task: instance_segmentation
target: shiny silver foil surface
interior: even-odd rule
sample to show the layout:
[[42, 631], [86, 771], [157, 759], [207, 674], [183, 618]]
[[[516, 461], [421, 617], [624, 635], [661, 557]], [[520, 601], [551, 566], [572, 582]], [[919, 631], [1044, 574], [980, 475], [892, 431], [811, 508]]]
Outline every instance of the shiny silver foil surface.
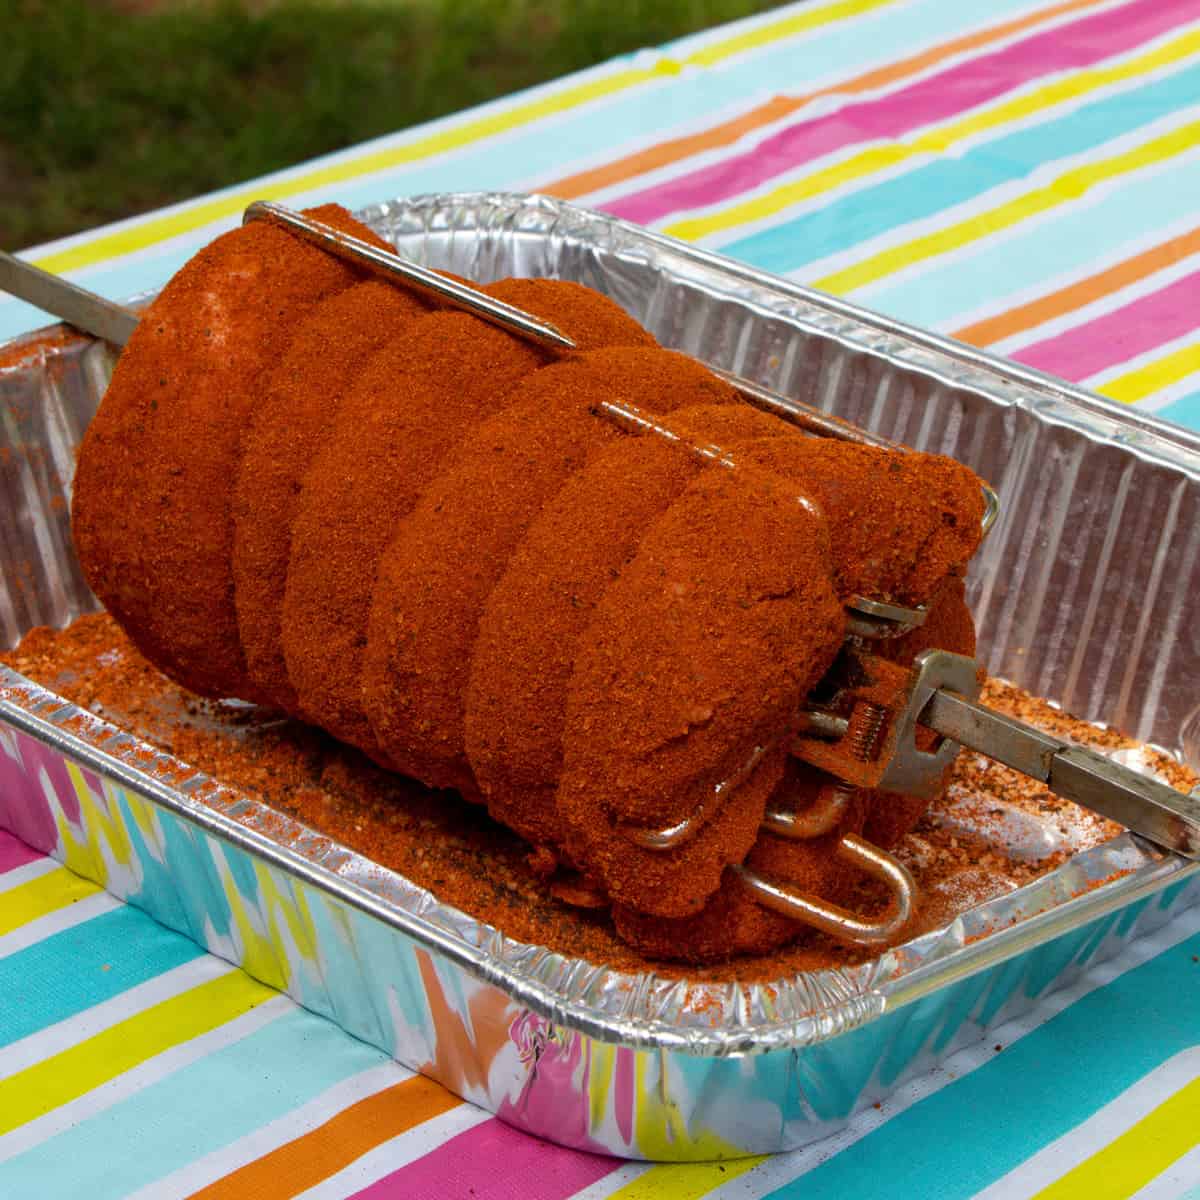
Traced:
[[[322, 835], [295, 826], [251, 799], [175, 765], [174, 783], [162, 782], [171, 760], [20, 677], [0, 668], [0, 824], [366, 1039], [520, 1127], [572, 1146], [631, 1157], [691, 1160], [790, 1149], [831, 1133], [853, 1113], [1015, 1016], [1200, 897], [1197, 867], [1127, 835], [1075, 852], [1065, 865], [859, 967], [812, 972], [767, 983], [701, 983], [622, 973], [516, 942]], [[364, 219], [414, 260], [483, 281], [514, 274], [570, 278], [610, 294], [664, 343], [915, 447], [959, 457], [995, 485], [1004, 509], [969, 578], [983, 661], [992, 673], [1197, 764], [1200, 750], [1200, 437], [1000, 360], [606, 217], [542, 197], [474, 194], [424, 197], [370, 208]], [[10, 647], [33, 625], [62, 625], [96, 607], [72, 555], [67, 512], [74, 451], [112, 370], [108, 348], [81, 338], [43, 344], [35, 336], [0, 350], [0, 642]], [[1062, 845], [1064, 833], [1022, 825], [986, 832], [1018, 856]], [[236, 910], [259, 935], [255, 947], [225, 927]]]

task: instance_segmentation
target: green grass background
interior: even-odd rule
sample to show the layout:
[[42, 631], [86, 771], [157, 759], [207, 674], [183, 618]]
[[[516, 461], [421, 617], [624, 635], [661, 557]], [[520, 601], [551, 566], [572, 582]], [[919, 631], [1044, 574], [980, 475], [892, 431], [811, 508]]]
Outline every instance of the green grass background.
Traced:
[[612, 57], [779, 5], [777, 0], [228, 0], [0, 0], [0, 247], [23, 247], [225, 186], [506, 94]]

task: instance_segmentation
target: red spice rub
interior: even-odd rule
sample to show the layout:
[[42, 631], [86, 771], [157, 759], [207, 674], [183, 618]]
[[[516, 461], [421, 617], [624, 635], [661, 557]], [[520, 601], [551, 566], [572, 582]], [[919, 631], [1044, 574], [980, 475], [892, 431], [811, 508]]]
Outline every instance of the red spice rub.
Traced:
[[[377, 354], [342, 401], [338, 417], [305, 479], [293, 531], [292, 552], [284, 598], [282, 632], [285, 661], [303, 716], [386, 763], [362, 707], [361, 672], [371, 598], [380, 558], [401, 519], [411, 510], [424, 489], [457, 453], [460, 440], [486, 416], [503, 410], [513, 384], [546, 362], [547, 354], [491, 325], [462, 313], [432, 314], [413, 323], [403, 340]], [[487, 290], [504, 299], [535, 295], [543, 309], [556, 304], [556, 324], [582, 346], [640, 342], [649, 336], [612, 302], [588, 289], [552, 280], [512, 281], [490, 285]]]
[[334, 424], [341, 399], [373, 354], [389, 343], [400, 343], [413, 320], [430, 310], [412, 294], [378, 281], [360, 283], [319, 303], [297, 327], [291, 347], [266, 380], [264, 393], [249, 415], [234, 492], [233, 570], [239, 633], [250, 678], [260, 695], [287, 712], [298, 713], [298, 702], [287, 673], [281, 638], [281, 617], [292, 535], [302, 479]]
[[[621, 906], [614, 906], [613, 915], [618, 934], [646, 957], [684, 962], [714, 962], [742, 956], [767, 954], [812, 931], [759, 903], [733, 872], [725, 871], [720, 888], [696, 916], [670, 919], [649, 916]], [[853, 869], [834, 854], [843, 834], [862, 831], [868, 804], [862, 795], [851, 802], [836, 830], [820, 837], [799, 841], [762, 833], [745, 859], [745, 866], [762, 878], [812, 898], [846, 906], [859, 882]], [[801, 811], [810, 806], [827, 777], [790, 757], [785, 774], [772, 799], [772, 804]]]
[[970, 469], [944, 456], [896, 452], [823, 438], [771, 438], [742, 447], [738, 457], [792, 480], [821, 505], [829, 521], [836, 589], [843, 599], [855, 594], [920, 604], [948, 572], [962, 568], [980, 543], [983, 501], [978, 478]]
[[624, 439], [600, 452], [559, 491], [528, 530], [486, 603], [475, 646], [465, 709], [466, 748], [471, 767], [492, 815], [538, 846], [560, 848], [563, 836], [554, 799], [562, 757], [561, 742], [566, 697], [577, 645], [604, 590], [635, 552], [644, 529], [671, 504], [703, 466], [695, 456], [654, 436]]
[[978, 478], [969, 468], [944, 456], [888, 450], [806, 435], [778, 417], [744, 407], [728, 412], [681, 414], [671, 428], [701, 444], [708, 441], [724, 448], [738, 447], [734, 459], [766, 469], [794, 482], [799, 490], [821, 505], [829, 523], [836, 591], [844, 599], [856, 594], [920, 603], [949, 572], [961, 570], [979, 545], [984, 504]]
[[305, 477], [296, 512], [282, 615], [282, 642], [289, 677], [304, 717], [376, 757], [379, 749], [361, 706], [361, 674], [369, 611], [379, 560], [396, 529], [469, 429], [504, 404], [508, 389], [543, 363], [542, 352], [500, 330], [464, 313], [430, 313], [412, 322], [403, 336], [373, 356], [344, 396], [331, 429]]
[[[812, 931], [759, 904], [732, 873], [726, 872], [719, 891], [695, 917], [671, 920], [658, 919], [615, 905], [612, 913], [619, 934], [646, 956], [686, 962], [709, 962], [739, 955], [766, 954], [799, 939], [812, 937]], [[833, 854], [840, 838], [846, 832], [862, 833], [871, 843], [893, 849], [915, 827], [935, 799], [875, 791], [859, 792], [834, 834], [798, 842], [763, 832], [745, 859], [745, 866], [771, 881], [792, 885], [798, 892], [843, 905], [864, 880]], [[975, 648], [974, 626], [964, 600], [962, 579], [949, 575], [930, 599], [927, 622], [905, 638], [875, 643], [872, 649], [895, 662], [909, 663], [922, 650], [937, 647], [972, 656]], [[772, 800], [801, 810], [811, 804], [819, 788], [830, 777], [792, 758], [786, 775]], [[928, 751], [936, 739], [930, 730], [917, 729], [918, 744]], [[955, 766], [948, 766], [945, 781], [949, 781]]]
[[400, 768], [429, 784], [478, 791], [465, 756], [464, 708], [471, 661], [483, 608], [511, 554], [542, 507], [583, 464], [588, 454], [622, 436], [615, 426], [592, 411], [601, 401], [622, 399], [654, 413], [694, 400], [735, 402], [733, 392], [692, 361], [658, 348], [612, 346], [580, 354], [531, 376], [510, 395], [511, 407], [480, 428], [463, 446], [447, 474], [433, 484], [389, 547], [379, 572], [368, 640], [363, 695], [381, 747]]
[[679, 353], [654, 346], [613, 344], [572, 356], [565, 361], [585, 364], [588, 377], [589, 398], [597, 403], [604, 400], [636, 407], [650, 414], [671, 412], [684, 406], [699, 406], [697, 412], [729, 406], [744, 407], [732, 388], [694, 360]]
[[[802, 699], [827, 670], [842, 640], [845, 616], [830, 586], [829, 548], [825, 524], [769, 475], [751, 479], [748, 472], [714, 469], [702, 473], [644, 536], [635, 559], [605, 593], [576, 655], [563, 735], [564, 760], [558, 803], [572, 860], [601, 883], [614, 902], [666, 917], [695, 913], [718, 887], [724, 865], [742, 860], [755, 840], [767, 793], [748, 783], [714, 806], [714, 787], [746, 768], [756, 747], [770, 744], [784, 733]], [[654, 829], [671, 825], [705, 807], [713, 811], [698, 835], [672, 851], [637, 848], [616, 830], [623, 821]], [[776, 783], [784, 762], [769, 754], [757, 773]]]
[[[585, 348], [618, 338], [638, 344], [579, 354], [542, 371], [543, 354], [462, 313], [417, 316], [419, 304], [376, 283], [337, 293], [355, 278], [341, 267], [313, 321], [302, 321], [320, 294], [293, 278], [279, 323], [301, 321], [301, 338], [270, 375], [264, 349], [250, 372], [237, 327], [225, 331], [242, 362], [226, 376], [242, 392], [225, 474], [236, 467], [239, 422], [250, 422], [235, 503], [232, 578], [251, 671], [216, 692], [268, 698], [431, 784], [473, 791], [465, 738], [490, 765], [531, 733], [533, 780], [519, 750], [492, 791], [494, 811], [543, 846], [567, 837], [569, 856], [611, 893], [647, 944], [668, 932], [632, 911], [678, 919], [704, 908], [690, 933], [675, 929], [679, 956], [711, 955], [716, 921], [737, 924], [733, 949], [773, 948], [787, 923], [720, 882], [723, 868], [748, 854], [776, 876], [838, 885], [840, 866], [821, 847], [756, 836], [764, 805], [788, 761], [780, 740], [794, 709], [831, 660], [843, 628], [836, 597], [857, 590], [902, 597], [959, 565], [977, 542], [980, 497], [965, 502], [966, 468], [936, 470], [929, 455], [904, 458], [808, 439], [781, 422], [736, 405], [733, 391], [694, 362], [663, 350], [611, 302], [575, 284], [510, 279], [489, 290], [556, 322]], [[463, 708], [484, 605], [531, 522], [571, 475], [599, 454], [608, 473], [591, 477], [608, 524], [569, 541], [590, 515], [587, 490], [571, 494], [523, 560], [524, 582], [543, 587], [550, 564], [559, 570], [551, 609], [524, 602], [520, 588], [496, 600], [492, 640], [476, 674], [493, 685], [472, 726]], [[688, 403], [699, 441], [739, 446], [740, 469], [705, 472], [684, 449], [626, 439], [594, 412], [608, 398], [660, 413]], [[656, 828], [696, 811], [763, 746], [775, 747], [682, 850], [665, 854], [638, 850], [612, 831], [620, 819]], [[550, 691], [505, 695], [522, 668], [552, 666]], [[826, 523], [798, 501], [817, 495], [835, 532], [834, 593]], [[179, 639], [212, 638], [213, 602]], [[227, 528], [230, 506], [214, 468], [208, 481]], [[527, 634], [522, 655], [505, 638], [522, 620]], [[552, 798], [563, 744], [567, 760], [556, 804]], [[486, 408], [499, 413], [458, 445]], [[886, 520], [915, 513], [900, 538]], [[187, 474], [177, 448], [167, 474]], [[933, 500], [923, 508], [912, 496], [921, 483]], [[254, 388], [266, 385], [268, 398], [256, 414]], [[896, 583], [913, 556], [923, 569]], [[333, 271], [318, 253], [312, 275]]]
[[362, 679], [363, 703], [379, 743], [396, 767], [433, 787], [454, 787], [473, 797], [478, 793], [464, 753], [464, 699], [473, 644], [483, 606], [512, 549], [540, 508], [586, 460], [588, 453], [622, 436], [615, 428], [597, 418], [569, 381], [583, 373], [576, 363], [566, 363], [540, 371], [514, 393], [514, 404], [479, 428], [462, 447], [451, 470], [434, 481], [388, 547], [380, 564], [371, 611]]
[[571, 281], [542, 278], [505, 278], [480, 288], [493, 297], [549, 322], [574, 340], [579, 350], [585, 351], [613, 345], [656, 346], [657, 342], [642, 326], [611, 300], [592, 289]]
[[[665, 511], [706, 462], [683, 445], [650, 433], [644, 438], [622, 441], [600, 453], [562, 488], [532, 525], [488, 599], [480, 624], [467, 694], [465, 725], [468, 759], [491, 813], [537, 845], [560, 850], [563, 833], [554, 800], [562, 759], [561, 741], [567, 694], [578, 644], [607, 585], [626, 567], [648, 525]], [[650, 409], [628, 384], [639, 379], [652, 396], [675, 396], [668, 377], [677, 374], [685, 395], [715, 393], [722, 401], [675, 408], [660, 422], [664, 428], [699, 444], [733, 445], [773, 424], [784, 436], [795, 436], [794, 429], [739, 402], [734, 391], [692, 361], [675, 354], [637, 349], [622, 353], [637, 374], [612, 396]]]
[[[231, 481], [236, 471], [242, 429], [261, 392], [261, 376], [285, 351], [296, 323], [323, 297], [349, 286], [357, 276], [342, 263], [275, 227], [255, 222], [218, 238], [183, 266], [148, 309], [119, 361], [106, 397], [84, 436], [74, 485], [73, 535], [88, 583], [152, 662], [194, 691], [211, 696], [236, 695], [257, 700], [258, 694], [246, 674], [233, 599]], [[370, 240], [378, 240], [338, 206], [323, 206], [311, 215]]]

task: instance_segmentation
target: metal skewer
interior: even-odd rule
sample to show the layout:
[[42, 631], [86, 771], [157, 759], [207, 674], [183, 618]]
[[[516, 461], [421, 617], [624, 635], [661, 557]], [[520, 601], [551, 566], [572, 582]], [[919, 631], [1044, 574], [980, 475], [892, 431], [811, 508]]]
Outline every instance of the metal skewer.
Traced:
[[0, 291], [5, 291], [40, 309], [60, 318], [68, 323], [118, 347], [124, 346], [131, 336], [139, 320], [138, 314], [131, 309], [102, 297], [0, 250]]
[[[281, 226], [338, 257], [461, 308], [508, 331], [548, 347], [563, 350], [577, 350], [577, 344], [556, 327], [480, 291], [421, 266], [392, 251], [386, 251], [327, 224], [273, 202], [257, 200], [246, 208], [242, 222], [267, 221]], [[882, 449], [908, 452], [908, 448], [835, 416], [788, 399], [766, 387], [711, 365], [708, 369], [735, 388], [752, 405], [817, 434]], [[991, 488], [984, 484], [985, 508], [983, 531], [986, 535], [999, 512], [998, 498]]]
[[[270, 201], [257, 201], [246, 208], [243, 222], [265, 220], [286, 228], [328, 252], [405, 285], [414, 286], [462, 308], [502, 328], [546, 346], [564, 350], [578, 349], [575, 342], [556, 328], [478, 290], [417, 265], [393, 251], [385, 251], [325, 223]], [[709, 367], [753, 405], [815, 434], [885, 449], [909, 450], [836, 417], [804, 405], [726, 371]], [[861, 612], [866, 619], [853, 631], [865, 636], [885, 636], [920, 626], [926, 617], [924, 607], [912, 608], [856, 597], [847, 606]], [[999, 501], [994, 491], [984, 483], [985, 510], [981, 525], [985, 537], [999, 513]]]
[[918, 719], [920, 724], [1045, 784], [1053, 793], [1076, 802], [1185, 857], [1200, 859], [1200, 797], [1186, 795], [1150, 776], [1132, 770], [1088, 748], [1070, 743], [989, 709], [970, 698], [940, 688], [935, 690]]
[[243, 222], [266, 221], [283, 227], [337, 257], [430, 295], [541, 345], [560, 350], [575, 350], [576, 343], [551, 324], [468, 286], [291, 209], [269, 201], [256, 201], [245, 210]]

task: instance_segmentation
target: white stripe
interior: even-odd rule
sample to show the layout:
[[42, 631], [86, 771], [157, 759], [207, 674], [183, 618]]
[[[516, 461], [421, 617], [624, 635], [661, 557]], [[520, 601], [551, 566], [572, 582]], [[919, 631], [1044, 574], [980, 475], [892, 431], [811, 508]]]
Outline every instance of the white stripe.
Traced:
[[1200, 1045], [1176, 1054], [1100, 1109], [1084, 1122], [1044, 1148], [977, 1194], [974, 1200], [999, 1200], [1018, 1195], [1032, 1195], [1058, 1180], [1113, 1142], [1185, 1086], [1200, 1076]]
[[[687, 36], [667, 45], [673, 57], [689, 57], [702, 46], [720, 42], [732, 33], [739, 34], [802, 11], [802, 3], [796, 3], [757, 16], [751, 16]], [[790, 43], [802, 49], [804, 40], [821, 36], [827, 31], [838, 28], [853, 28], [856, 23], [868, 23], [890, 11], [904, 11], [906, 4], [901, 2], [824, 24], [790, 36], [771, 45]], [[1035, 0], [1035, 3], [997, 15], [991, 24], [985, 20], [977, 28], [981, 30], [993, 28], [1013, 20], [1017, 20], [1050, 6], [1051, 0]], [[931, 48], [927, 45], [917, 45], [904, 52], [905, 58]], [[1127, 2], [1127, 0], [1114, 0], [1111, 4], [1087, 11], [1101, 11]], [[1057, 17], [1054, 22], [1036, 26], [1035, 30], [1060, 24], [1062, 19]], [[1068, 14], [1073, 19], [1078, 19], [1081, 14]], [[895, 58], [895, 48], [887, 62]], [[1029, 36], [1034, 30], [1027, 30], [1024, 36]]]
[[232, 965], [208, 955], [201, 955], [74, 1015], [0, 1049], [0, 1081], [66, 1050], [163, 1001], [236, 970]]
[[[611, 200], [641, 192], [746, 152], [775, 133], [801, 121], [808, 121], [844, 106], [858, 97], [831, 95], [816, 98], [797, 111], [748, 131], [732, 142], [688, 155], [664, 165], [581, 195], [574, 203], [603, 207]], [[555, 178], [564, 178], [584, 171], [596, 169], [672, 140], [695, 136], [726, 122], [736, 120], [776, 98], [779, 94], [772, 90], [757, 93], [726, 106], [699, 115], [696, 119], [646, 137], [635, 139], [576, 163], [568, 163], [555, 173]], [[814, 81], [812, 91], [833, 85], [841, 72]], [[548, 182], [540, 177], [538, 183], [530, 182], [530, 190], [538, 190]], [[681, 217], [674, 213], [660, 223], [671, 223]], [[711, 206], [717, 212], [729, 200]], [[686, 210], [689, 216], [706, 209]], [[754, 190], [741, 195], [754, 196]]]
[[[1079, 168], [1090, 167], [1134, 151], [1197, 121], [1195, 109], [1176, 110], [1150, 124], [1073, 155], [1044, 161], [1026, 176], [1005, 182], [969, 200], [904, 225], [898, 225], [877, 236], [790, 272], [816, 279], [928, 235], [981, 216], [1048, 187]], [[1016, 238], [1046, 222], [1077, 214], [1131, 181], [1178, 170], [1181, 163], [1195, 157], [1200, 149], [1194, 147], [1092, 184], [1083, 196], [1072, 198], [1070, 205], [1058, 203], [997, 230], [884, 275], [856, 290], [858, 298], [929, 269], [930, 260], [945, 265], [960, 256], [977, 253], [981, 247]]]
[[[702, 49], [745, 34], [798, 14], [802, 8], [802, 3], [794, 3], [771, 11], [746, 17], [685, 36], [666, 44], [663, 48], [673, 58], [684, 59], [692, 56]], [[874, 17], [880, 10], [876, 9], [865, 13], [859, 13], [817, 26], [769, 43], [760, 50], [779, 45], [781, 41], [801, 46], [804, 39], [820, 35], [831, 28], [852, 27], [854, 23]], [[902, 0], [891, 7], [904, 8]], [[829, 4], [816, 9], [820, 11], [833, 5]]]
[[267, 1000], [244, 1015], [227, 1022], [208, 1032], [162, 1052], [66, 1104], [58, 1107], [0, 1137], [0, 1163], [24, 1153], [52, 1137], [120, 1103], [145, 1088], [199, 1060], [248, 1036], [295, 1009], [294, 1002], [281, 995]]
[[121, 907], [122, 903], [104, 891], [97, 891], [62, 908], [26, 923], [0, 938], [0, 958], [6, 957], [54, 935]]
[[[729, 225], [694, 239], [694, 243], [718, 249], [732, 241], [737, 241], [820, 210], [845, 197], [897, 179], [935, 160], [934, 154], [921, 153], [823, 189], [764, 216]], [[895, 145], [891, 139], [877, 138], [841, 147], [717, 203], [690, 209], [674, 211], [652, 223], [652, 227], [677, 237], [675, 226], [693, 219], [716, 216], [769, 196], [777, 189], [846, 163], [867, 152]], [[833, 107], [824, 99], [813, 108]], [[720, 152], [707, 157], [715, 161], [725, 156]]]
[[1070, 329], [1082, 326], [1167, 287], [1178, 280], [1200, 269], [1200, 251], [1193, 255], [1176, 261], [1168, 266], [1100, 297], [1094, 301], [996, 343], [988, 348], [994, 353], [1008, 355], [1054, 337]]
[[0, 874], [0, 894], [4, 893], [61, 868], [61, 864], [52, 858], [42, 857]]
[[393, 1062], [388, 1062], [364, 1071], [331, 1087], [309, 1102], [226, 1146], [181, 1167], [171, 1174], [150, 1183], [130, 1195], [126, 1200], [167, 1200], [174, 1197], [184, 1198], [319, 1127], [355, 1103], [411, 1077], [413, 1073]]
[[365, 1154], [340, 1171], [300, 1194], [293, 1200], [342, 1200], [406, 1165], [433, 1152], [450, 1139], [492, 1118], [492, 1114], [469, 1103], [462, 1104], [393, 1138]]
[[[924, 255], [855, 289], [852, 294], [857, 302], [870, 305], [874, 296], [933, 271], [948, 269], [965, 262], [970, 270], [970, 259], [1010, 243], [1019, 243], [1040, 230], [1043, 225], [1052, 226], [1086, 221], [1088, 211], [1121, 190], [1155, 179], [1171, 178], [1185, 164], [1190, 166], [1200, 160], [1199, 144], [1164, 159], [1123, 172], [1091, 185], [1082, 196], [1073, 197], [1069, 203], [1055, 203], [1035, 213], [1005, 224], [1003, 228], [971, 238], [952, 248]], [[826, 273], [824, 268], [814, 272], [806, 268], [787, 273], [792, 278], [817, 279]], [[930, 220], [914, 232], [914, 239], [941, 228], [938, 222]], [[854, 255], [839, 255], [841, 266], [852, 266], [857, 260]], [[961, 213], [945, 221], [946, 226], [959, 224]], [[959, 324], [959, 317], [950, 318], [956, 328]], [[1006, 197], [1001, 204], [1018, 197]], [[1063, 228], [1063, 237], [1072, 232]], [[900, 246], [910, 239], [899, 239]], [[981, 213], [968, 214], [975, 218]]]
[[[982, 129], [955, 140], [948, 150], [930, 152], [847, 182], [785, 210], [787, 219], [907, 172], [942, 157], [958, 157], [971, 148], [1039, 124], [1086, 105], [1098, 98], [1142, 87], [1150, 75], [1140, 75], [1130, 80], [1118, 81], [1063, 100], [1001, 126]], [[902, 135], [860, 142], [800, 165], [729, 201], [723, 201], [695, 212], [715, 212], [740, 204], [746, 198], [770, 194], [777, 186], [800, 180], [817, 171], [873, 148], [911, 145], [974, 117], [993, 112], [1058, 81], [1079, 75], [1080, 68], [1070, 67], [1031, 79], [990, 99], [905, 131]], [[972, 61], [1003, 50], [1035, 34], [1050, 31], [1080, 19], [1080, 12], [1064, 14], [1033, 29], [1019, 31], [986, 46], [954, 55], [915, 74], [865, 92], [837, 97], [837, 108], [878, 100]], [[1180, 34], [1176, 30], [1130, 50], [1100, 61], [1083, 70], [1116, 68]], [[781, 220], [783, 213], [739, 226], [738, 237]], [[1111, 3], [1088, 11], [1089, 16], [1123, 6], [1129, 0], [1115, 0]], [[780, 128], [796, 120], [778, 122]], [[1177, 64], [1162, 70], [1179, 69]]]

